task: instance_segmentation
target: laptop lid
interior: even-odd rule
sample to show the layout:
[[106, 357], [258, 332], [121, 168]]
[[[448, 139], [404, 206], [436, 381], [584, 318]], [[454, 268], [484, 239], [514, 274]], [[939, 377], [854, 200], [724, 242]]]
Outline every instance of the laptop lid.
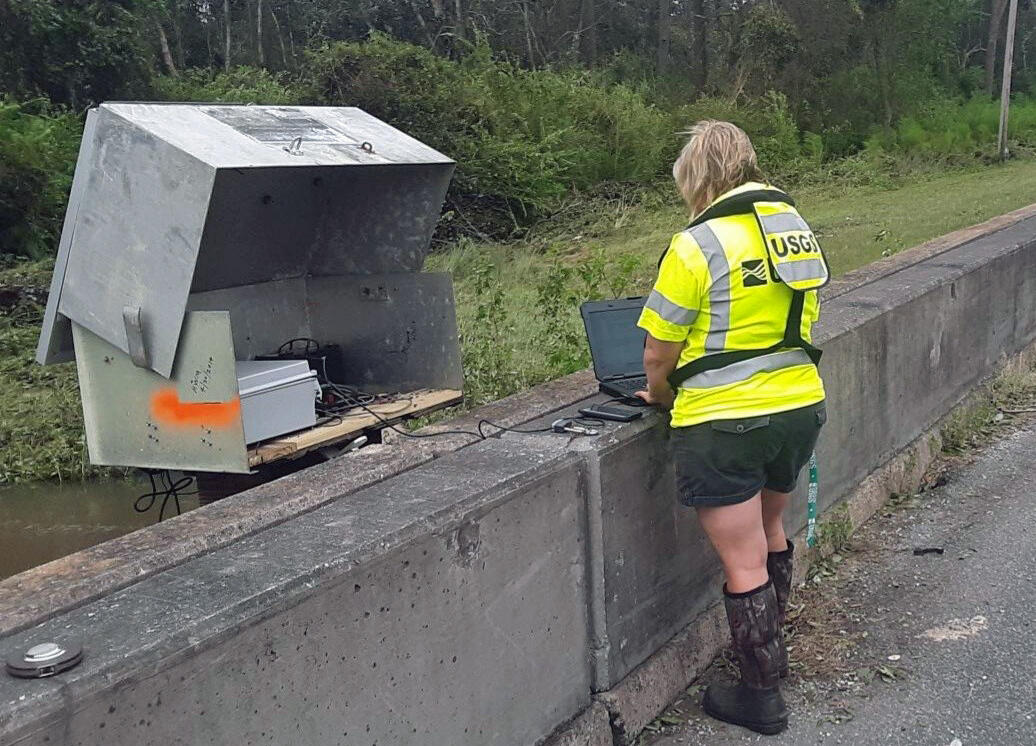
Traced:
[[596, 377], [601, 381], [640, 376], [644, 376], [643, 359], [646, 332], [636, 326], [646, 298], [642, 297], [584, 302], [580, 309], [587, 335]]

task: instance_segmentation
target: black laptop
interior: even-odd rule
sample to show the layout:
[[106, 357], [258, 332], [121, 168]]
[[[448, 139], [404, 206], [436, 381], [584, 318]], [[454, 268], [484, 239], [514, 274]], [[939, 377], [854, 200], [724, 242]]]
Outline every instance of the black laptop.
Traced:
[[643, 366], [643, 358], [646, 332], [636, 325], [645, 302], [645, 296], [632, 298], [585, 302], [580, 309], [587, 335], [595, 373], [600, 385], [600, 390], [613, 396], [634, 399], [636, 392], [648, 388]]

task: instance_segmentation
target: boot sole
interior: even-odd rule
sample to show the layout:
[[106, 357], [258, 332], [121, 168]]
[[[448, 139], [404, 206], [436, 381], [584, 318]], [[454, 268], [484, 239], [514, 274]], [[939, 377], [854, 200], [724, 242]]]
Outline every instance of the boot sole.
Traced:
[[742, 720], [726, 717], [722, 714], [714, 711], [708, 704], [703, 702], [703, 710], [710, 716], [717, 720], [742, 727], [764, 735], [776, 735], [782, 732], [787, 728], [788, 722], [787, 717], [777, 721], [764, 723]]

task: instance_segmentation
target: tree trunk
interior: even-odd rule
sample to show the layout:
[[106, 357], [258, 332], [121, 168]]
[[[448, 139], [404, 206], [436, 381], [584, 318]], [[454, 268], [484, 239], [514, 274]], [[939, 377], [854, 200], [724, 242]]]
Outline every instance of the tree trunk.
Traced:
[[231, 43], [232, 39], [231, 22], [231, 13], [230, 0], [224, 0], [224, 17], [225, 35], [224, 66], [226, 71], [229, 72], [231, 65]]
[[265, 67], [265, 55], [263, 39], [263, 0], [257, 0], [256, 5], [256, 38], [257, 60], [259, 67]]
[[455, 35], [457, 39], [462, 40], [466, 39], [466, 27], [464, 9], [463, 10], [462, 0], [454, 0], [455, 22]]
[[176, 58], [180, 69], [186, 68], [186, 57], [183, 40], [183, 22], [178, 18], [175, 12], [171, 15], [176, 38], [176, 49], [177, 51]]
[[705, 0], [693, 0], [692, 9], [694, 19], [694, 44], [698, 57], [698, 63], [695, 70], [694, 79], [697, 88], [700, 92], [706, 87], [708, 80], [709, 51], [708, 46], [708, 24], [707, 9]]
[[521, 6], [524, 24], [525, 33], [527, 48], [528, 62], [529, 68], [535, 68], [535, 59], [533, 38], [528, 0], [522, 0]]
[[894, 120], [894, 115], [892, 107], [886, 60], [884, 58], [884, 51], [880, 41], [883, 35], [879, 30], [875, 30], [872, 39], [872, 51], [876, 75], [884, 113], [884, 125], [886, 129], [891, 128]]
[[577, 26], [573, 34], [571, 57], [574, 61], [582, 59], [591, 66], [595, 63], [597, 54], [596, 9], [595, 0], [581, 0]]
[[282, 56], [282, 64], [286, 70], [290, 67], [288, 60], [286, 46], [281, 25], [277, 16], [272, 7], [270, 10], [270, 15], [273, 21]]
[[985, 56], [985, 84], [986, 94], [991, 97], [995, 94], [995, 75], [997, 59], [997, 54], [1004, 17], [1007, 6], [1007, 0], [991, 0], [991, 11], [989, 19], [987, 42]]
[[585, 14], [584, 26], [586, 30], [585, 60], [592, 65], [596, 64], [599, 52], [599, 42], [598, 23], [597, 4], [596, 0], [583, 0], [583, 6]]
[[207, 65], [209, 69], [213, 68], [214, 62], [212, 43], [212, 37], [211, 24], [205, 24], [205, 35], [207, 59]]
[[295, 45], [292, 19], [290, 14], [291, 4], [289, 1], [284, 7], [286, 15], [286, 19], [288, 24], [288, 33], [290, 49], [293, 61], [296, 68], [298, 67], [298, 62]]
[[158, 33], [161, 52], [163, 62], [169, 75], [174, 76], [178, 75], [174, 59], [170, 49], [166, 34], [160, 22], [156, 20], [155, 22]]
[[409, 4], [411, 7], [415, 18], [419, 27], [426, 38], [429, 48], [434, 48], [435, 44], [435, 40], [421, 12], [420, 8], [415, 0], [408, 0]]
[[656, 68], [659, 75], [663, 74], [669, 69], [672, 25], [672, 0], [658, 0], [657, 15], [657, 27]]

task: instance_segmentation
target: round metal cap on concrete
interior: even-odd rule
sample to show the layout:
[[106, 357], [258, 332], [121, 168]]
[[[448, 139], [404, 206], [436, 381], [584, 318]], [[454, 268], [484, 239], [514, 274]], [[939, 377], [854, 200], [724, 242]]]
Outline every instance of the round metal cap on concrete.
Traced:
[[20, 678], [43, 678], [55, 675], [71, 669], [80, 663], [83, 657], [82, 646], [78, 642], [68, 641], [63, 643], [47, 642], [37, 644], [24, 651], [12, 654], [7, 658], [6, 669], [10, 675]]

